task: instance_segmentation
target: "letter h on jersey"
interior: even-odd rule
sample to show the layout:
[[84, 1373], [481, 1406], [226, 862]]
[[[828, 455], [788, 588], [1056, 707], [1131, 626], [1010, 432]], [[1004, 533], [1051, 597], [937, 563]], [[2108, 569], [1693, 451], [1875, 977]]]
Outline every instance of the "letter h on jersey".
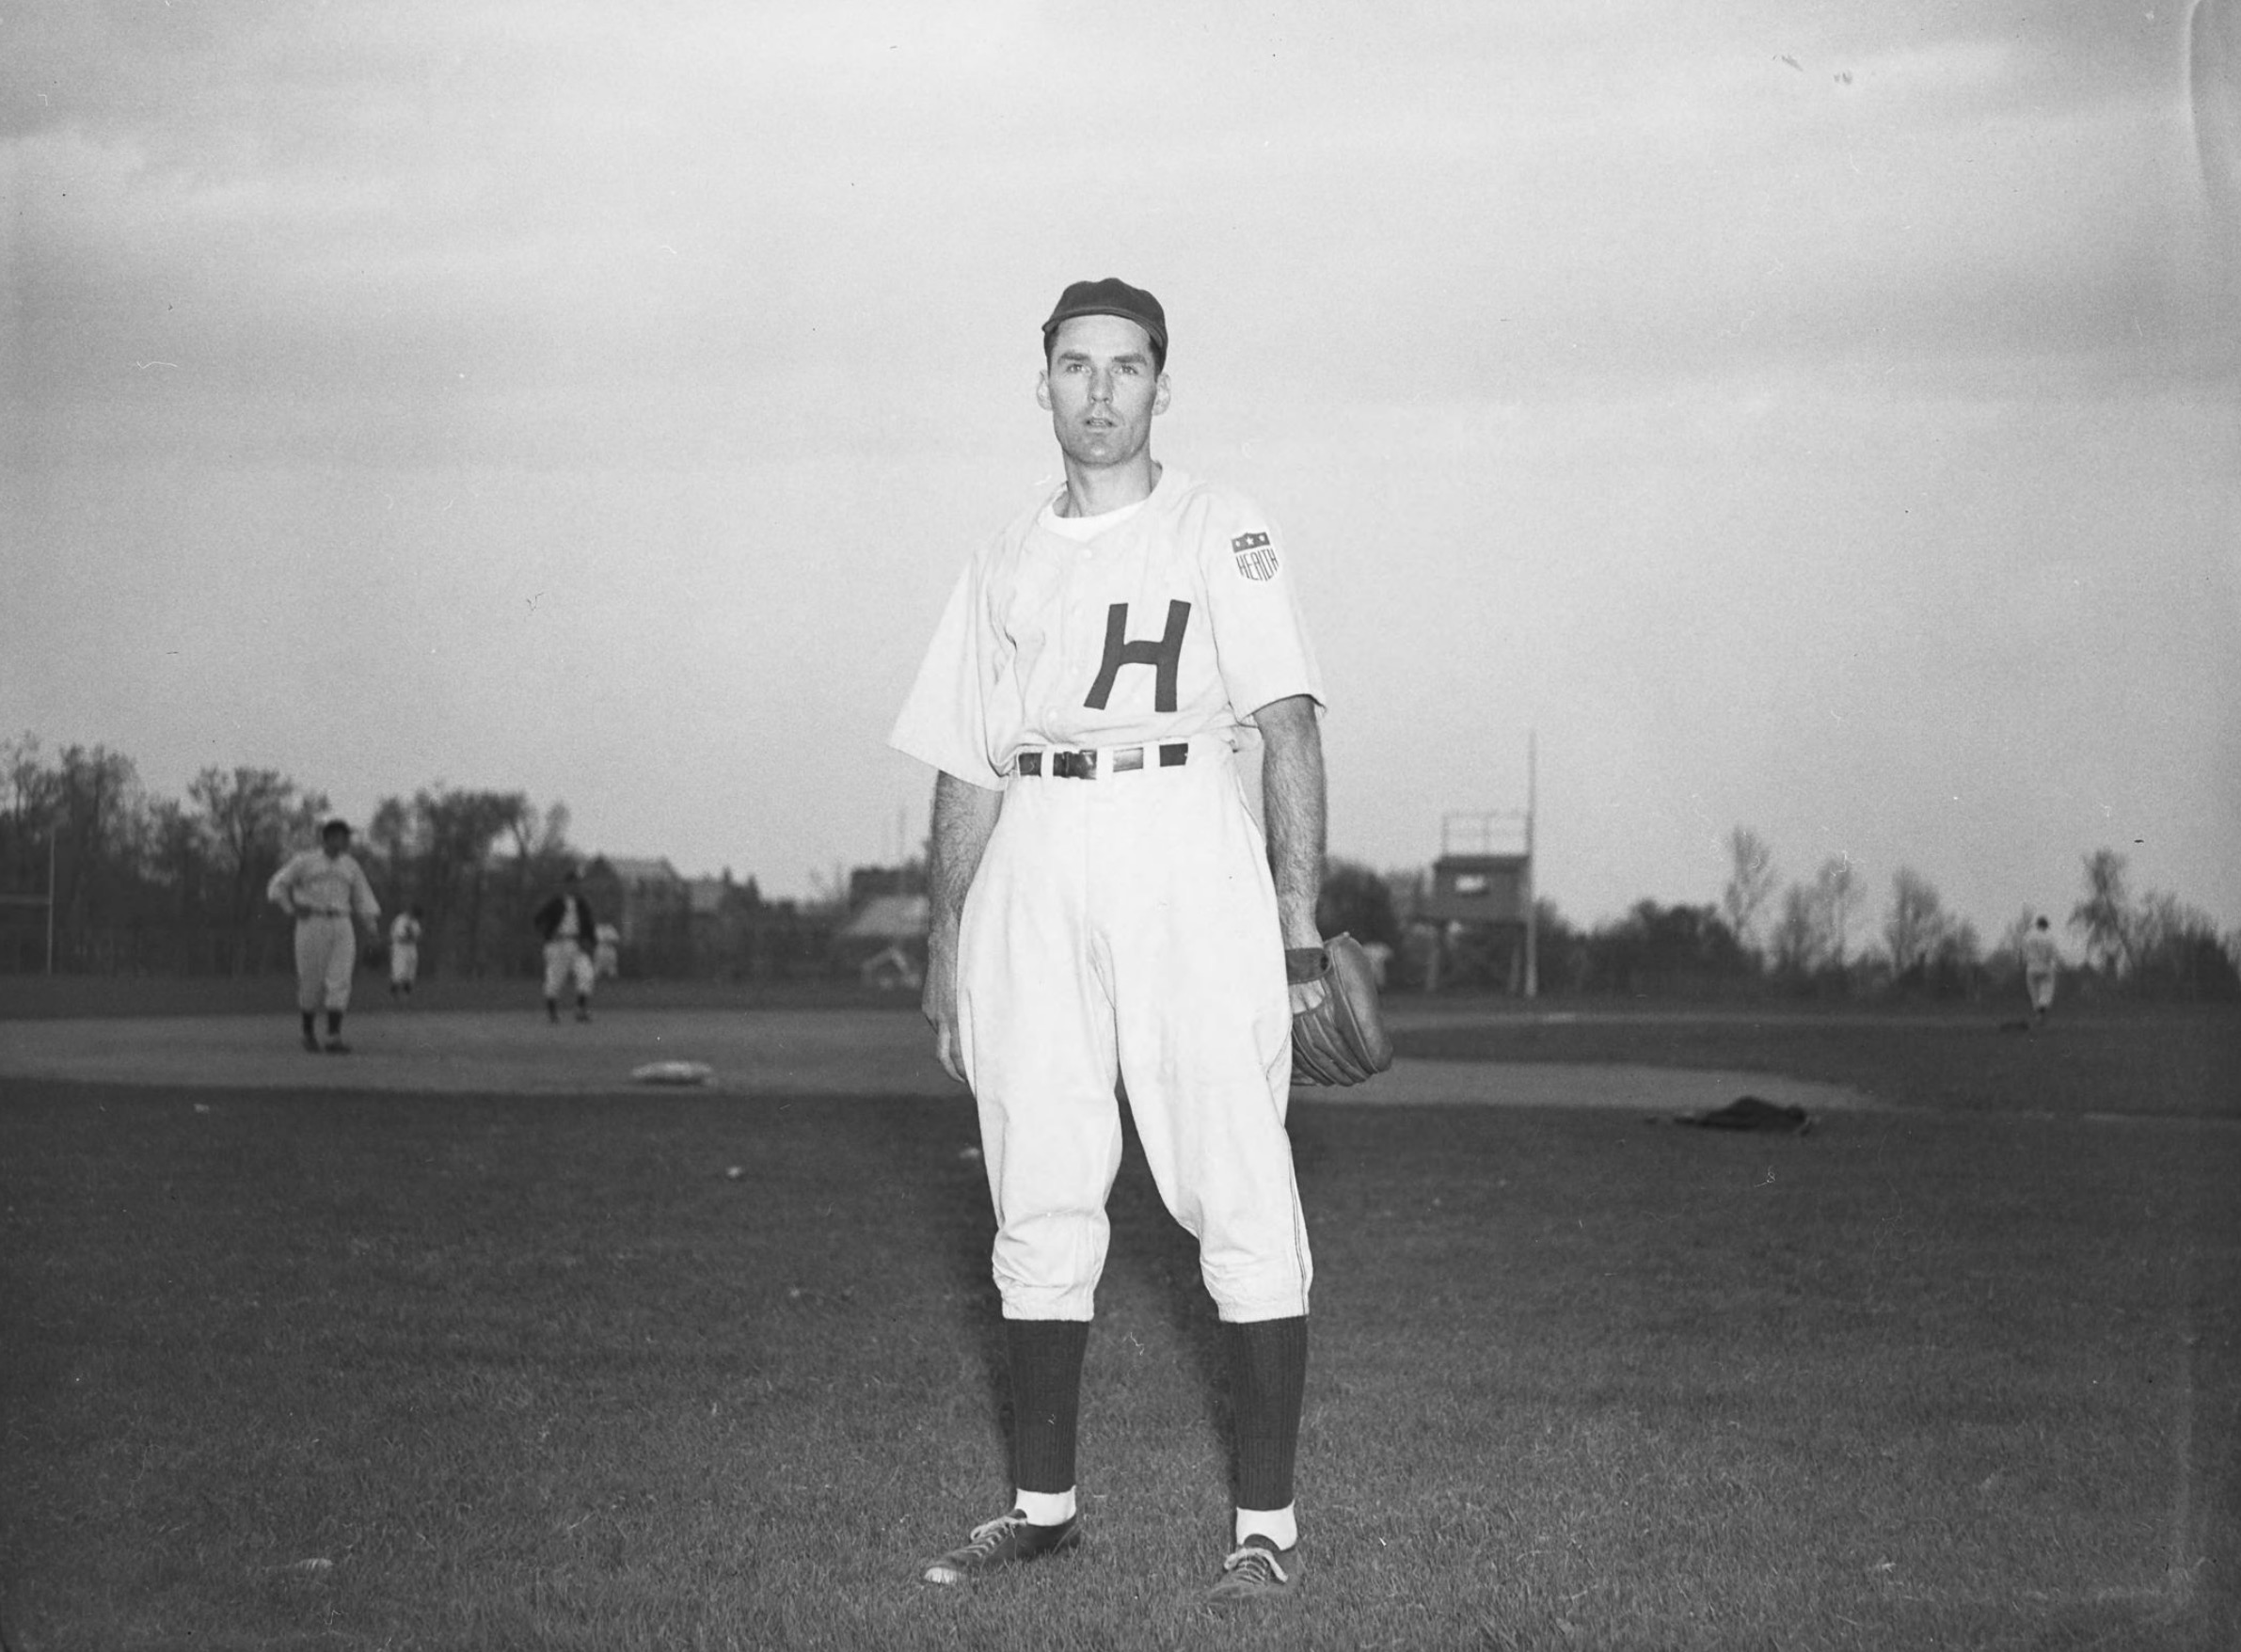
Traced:
[[1175, 599], [1169, 601], [1165, 633], [1156, 641], [1127, 640], [1128, 603], [1110, 604], [1101, 670], [1084, 704], [1090, 709], [1105, 710], [1120, 668], [1132, 664], [1153, 665], [1157, 674], [1154, 710], [1163, 714], [1176, 710], [1178, 676], [1183, 642], [1191, 610], [1190, 602]]

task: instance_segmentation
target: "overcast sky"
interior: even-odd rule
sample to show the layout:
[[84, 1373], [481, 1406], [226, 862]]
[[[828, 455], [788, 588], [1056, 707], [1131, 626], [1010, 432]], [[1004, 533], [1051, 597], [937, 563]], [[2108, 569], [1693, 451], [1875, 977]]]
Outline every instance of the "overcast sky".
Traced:
[[1731, 826], [1765, 836], [1787, 881], [1850, 855], [1878, 920], [1900, 865], [1926, 874], [1990, 939], [2026, 906], [2069, 911], [2088, 850], [2122, 850], [2136, 879], [2241, 925], [2241, 322], [2231, 202], [2214, 187], [2234, 132], [2233, 23], [2190, 99], [2185, 7], [1937, 0], [1742, 4], [625, 4], [620, 0], [37, 0], [0, 13], [0, 733], [117, 748], [170, 797], [205, 765], [278, 767], [361, 819], [378, 799], [441, 780], [566, 802], [578, 845], [801, 892], [921, 837], [930, 776], [882, 745], [946, 591], [967, 555], [1057, 470], [1033, 389], [1040, 321], [1067, 280], [1115, 274], [1153, 289], [1170, 315], [1173, 398], [1154, 454], [1253, 492], [1288, 536], [1327, 676], [1332, 850], [1387, 869], [1430, 860], [1448, 814], [1523, 808], [1536, 737], [1542, 889], [1575, 922], [1719, 895]]

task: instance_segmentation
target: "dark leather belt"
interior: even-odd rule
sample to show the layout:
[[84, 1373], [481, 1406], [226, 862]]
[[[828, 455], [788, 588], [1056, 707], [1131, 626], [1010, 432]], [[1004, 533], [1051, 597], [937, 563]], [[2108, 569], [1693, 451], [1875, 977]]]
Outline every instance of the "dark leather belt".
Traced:
[[1107, 763], [1106, 772], [1113, 774], [1145, 769], [1149, 753], [1156, 753], [1158, 767], [1178, 767], [1186, 764], [1190, 750], [1187, 742], [1172, 742], [1151, 747], [1140, 746], [1113, 749], [1101, 754], [1098, 750], [1061, 750], [1023, 752], [1017, 759], [1018, 772], [1024, 776], [1041, 776], [1047, 772], [1051, 778], [1097, 779], [1102, 756]]

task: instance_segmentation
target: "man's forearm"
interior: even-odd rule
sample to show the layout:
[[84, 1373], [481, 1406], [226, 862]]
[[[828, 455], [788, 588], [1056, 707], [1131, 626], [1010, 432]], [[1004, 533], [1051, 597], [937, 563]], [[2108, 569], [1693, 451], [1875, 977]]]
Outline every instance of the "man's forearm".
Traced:
[[1316, 918], [1326, 846], [1326, 788], [1324, 761], [1312, 701], [1303, 696], [1264, 707], [1254, 715], [1264, 739], [1263, 800], [1270, 862], [1285, 946], [1311, 946], [1321, 939]]
[[932, 802], [929, 869], [930, 924], [933, 937], [953, 944], [965, 899], [999, 815], [1004, 794], [970, 784], [946, 772], [938, 774]]

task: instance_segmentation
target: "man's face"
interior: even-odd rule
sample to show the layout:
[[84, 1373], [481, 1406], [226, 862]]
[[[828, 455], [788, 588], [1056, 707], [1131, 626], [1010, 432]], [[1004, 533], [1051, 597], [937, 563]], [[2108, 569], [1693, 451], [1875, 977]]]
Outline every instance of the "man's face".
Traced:
[[329, 859], [340, 857], [348, 848], [350, 834], [346, 830], [334, 829], [323, 833], [322, 839], [323, 850]]
[[1122, 317], [1094, 315], [1073, 318], [1062, 323], [1053, 337], [1047, 366], [1038, 382], [1037, 402], [1052, 413], [1055, 433], [1063, 453], [1080, 466], [1103, 468], [1128, 463], [1147, 450], [1152, 418], [1166, 409], [1169, 395], [1167, 376], [1154, 371], [1151, 339], [1142, 326]]

